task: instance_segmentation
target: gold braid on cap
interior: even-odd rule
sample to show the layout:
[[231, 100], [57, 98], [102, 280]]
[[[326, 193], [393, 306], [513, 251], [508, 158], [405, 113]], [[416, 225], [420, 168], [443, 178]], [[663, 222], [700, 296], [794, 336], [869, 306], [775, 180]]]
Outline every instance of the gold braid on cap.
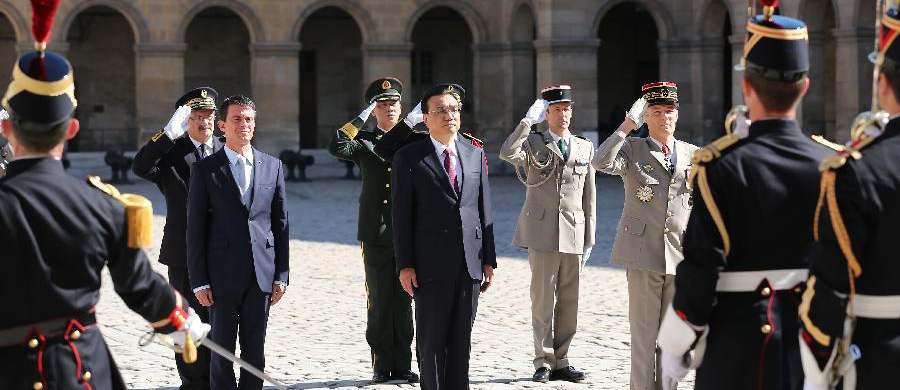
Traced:
[[41, 96], [49, 96], [53, 97], [62, 95], [66, 95], [72, 103], [73, 107], [77, 107], [77, 101], [75, 94], [74, 75], [71, 66], [68, 74], [58, 81], [40, 81], [30, 77], [22, 71], [17, 63], [13, 67], [12, 79], [4, 96], [0, 104], [9, 111], [9, 100], [21, 92], [24, 91]]

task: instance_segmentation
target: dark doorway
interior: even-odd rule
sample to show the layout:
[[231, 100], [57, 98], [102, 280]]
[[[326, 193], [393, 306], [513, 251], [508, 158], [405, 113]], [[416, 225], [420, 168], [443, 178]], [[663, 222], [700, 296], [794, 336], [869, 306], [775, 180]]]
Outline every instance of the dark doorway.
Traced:
[[[220, 101], [228, 96], [242, 94], [253, 98], [250, 79], [250, 55], [249, 51], [250, 35], [241, 17], [226, 7], [210, 7], [197, 14], [191, 21], [186, 30], [185, 37], [187, 48], [184, 57], [184, 70], [185, 90], [203, 86], [210, 86], [218, 91]], [[173, 104], [180, 94], [176, 93], [173, 96]]]

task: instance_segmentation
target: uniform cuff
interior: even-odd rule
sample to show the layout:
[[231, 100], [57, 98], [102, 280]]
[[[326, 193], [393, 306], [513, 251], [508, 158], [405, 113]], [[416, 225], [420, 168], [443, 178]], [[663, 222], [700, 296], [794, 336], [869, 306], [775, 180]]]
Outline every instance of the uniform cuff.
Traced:
[[196, 293], [203, 290], [209, 289], [212, 287], [208, 284], [193, 289], [192, 291], [195, 293]]

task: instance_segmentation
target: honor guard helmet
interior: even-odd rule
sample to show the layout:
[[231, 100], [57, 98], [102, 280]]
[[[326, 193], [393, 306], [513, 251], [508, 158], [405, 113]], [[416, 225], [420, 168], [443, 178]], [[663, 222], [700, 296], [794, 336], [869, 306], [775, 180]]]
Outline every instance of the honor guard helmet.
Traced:
[[218, 95], [216, 90], [210, 87], [200, 87], [192, 90], [183, 95], [176, 103], [176, 108], [186, 105], [190, 107], [193, 110], [217, 110], [217, 99]]
[[646, 102], [648, 106], [657, 105], [671, 105], [678, 106], [678, 90], [677, 83], [669, 81], [663, 81], [659, 82], [644, 84], [641, 89], [642, 97]]
[[29, 130], [50, 129], [73, 116], [77, 103], [75, 91], [73, 68], [67, 59], [60, 55], [46, 50], [47, 44], [55, 15], [60, 0], [32, 0], [33, 17], [32, 24], [32, 33], [35, 40], [35, 50], [25, 53], [17, 59], [12, 70], [12, 79], [0, 103], [10, 114], [12, 120], [32, 122], [46, 126], [33, 127]]
[[900, 33], [900, 12], [896, 7], [892, 7], [886, 10], [881, 20], [881, 29], [879, 39], [879, 47], [877, 52], [873, 52], [869, 56], [870, 61], [879, 66], [892, 70], [896, 72], [900, 72], [900, 44], [895, 43]]
[[736, 70], [755, 73], [769, 80], [791, 83], [801, 80], [809, 72], [808, 31], [806, 24], [800, 20], [774, 14], [779, 0], [762, 0], [763, 6], [763, 14], [752, 17], [747, 24], [747, 34], [744, 46], [742, 62], [736, 66]]
[[431, 97], [445, 94], [449, 94], [455, 97], [457, 100], [461, 110], [465, 97], [465, 89], [458, 84], [450, 83], [444, 83], [442, 84], [438, 84], [426, 91], [421, 99], [423, 111], [427, 111], [427, 102]]
[[366, 90], [365, 94], [365, 98], [368, 104], [378, 101], [393, 100], [401, 100], [403, 88], [402, 83], [397, 78], [389, 77], [385, 77], [377, 79], [371, 83]]
[[573, 97], [572, 90], [571, 86], [567, 85], [559, 85], [557, 86], [552, 86], [541, 90], [541, 98], [549, 104], [564, 102], [573, 102]]

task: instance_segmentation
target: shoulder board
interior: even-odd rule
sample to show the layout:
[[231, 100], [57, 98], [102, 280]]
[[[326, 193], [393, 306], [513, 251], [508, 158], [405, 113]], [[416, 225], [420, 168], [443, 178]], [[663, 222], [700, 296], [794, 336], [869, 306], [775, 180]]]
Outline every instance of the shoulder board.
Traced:
[[695, 153], [692, 159], [692, 164], [704, 164], [712, 161], [720, 157], [721, 153], [739, 141], [742, 137], [734, 133], [729, 133], [715, 140], [711, 143], [698, 149]]
[[483, 148], [483, 141], [475, 137], [470, 133], [466, 132], [461, 132], [461, 135], [465, 138], [469, 140], [472, 145], [478, 148]]
[[576, 134], [571, 134], [577, 138], [583, 139], [584, 140], [588, 140], [587, 138], [582, 135]]
[[152, 203], [146, 198], [140, 195], [134, 194], [121, 194], [117, 188], [107, 183], [103, 183], [101, 179], [97, 176], [90, 176], [86, 179], [89, 184], [112, 197], [124, 206], [126, 213], [128, 240], [128, 247], [135, 249], [147, 248], [152, 245]]
[[823, 172], [830, 170], [836, 170], [845, 165], [848, 160], [848, 157], [857, 160], [862, 159], [862, 150], [873, 142], [879, 136], [863, 136], [852, 141], [847, 145], [838, 145], [839, 149], [835, 149], [837, 153], [825, 159], [820, 163], [819, 169]]
[[151, 139], [152, 142], [156, 142], [165, 134], [164, 130], [160, 130], [160, 131], [152, 136]]

